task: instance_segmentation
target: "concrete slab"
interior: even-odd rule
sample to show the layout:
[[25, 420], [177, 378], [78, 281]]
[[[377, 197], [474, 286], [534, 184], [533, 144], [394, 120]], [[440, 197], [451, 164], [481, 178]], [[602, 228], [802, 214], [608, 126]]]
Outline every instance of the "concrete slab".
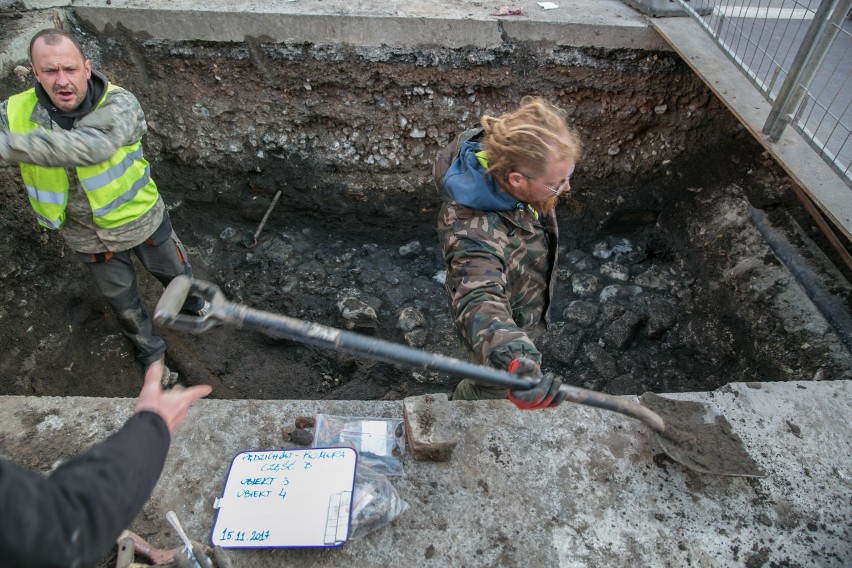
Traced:
[[259, 41], [367, 46], [412, 47], [432, 46], [454, 48], [469, 46], [484, 48], [501, 44], [508, 39], [523, 41], [552, 41], [560, 45], [663, 50], [670, 49], [640, 14], [618, 0], [564, 0], [556, 10], [544, 10], [533, 0], [523, 0], [512, 5], [522, 9], [522, 16], [499, 17], [491, 15], [499, 6], [471, 0], [439, 0], [432, 2], [384, 2], [377, 0], [302, 0], [274, 3], [255, 1], [236, 3], [225, 0], [189, 0], [165, 1], [113, 0], [107, 5], [101, 0], [76, 0], [73, 5], [74, 13], [100, 31], [121, 25], [132, 33], [158, 39], [242, 42], [253, 38]]
[[[29, 43], [33, 35], [42, 29], [55, 27], [57, 20], [64, 20], [64, 12], [51, 10], [47, 11], [28, 12], [22, 13], [20, 19], [3, 19], [3, 25], [8, 27], [0, 36], [0, 76], [4, 76], [12, 70], [17, 64], [28, 62], [28, 53]], [[22, 80], [22, 86], [29, 84], [30, 79], [26, 78]]]
[[[329, 567], [434, 565], [439, 566], [734, 566], [784, 565], [838, 567], [852, 564], [852, 385], [847, 382], [790, 382], [784, 383], [732, 384], [716, 392], [670, 395], [674, 398], [707, 402], [725, 414], [768, 477], [764, 479], [714, 477], [692, 473], [666, 459], [653, 445], [650, 431], [639, 422], [595, 409], [567, 404], [551, 412], [519, 412], [506, 401], [449, 403], [449, 418], [462, 435], [450, 462], [416, 462], [408, 453], [402, 458], [406, 476], [390, 479], [410, 508], [389, 525], [336, 549], [231, 551], [237, 567], [296, 566]], [[174, 442], [165, 469], [153, 497], [130, 527], [158, 547], [175, 547], [180, 543], [165, 521], [165, 512], [174, 509], [191, 538], [208, 541], [215, 517], [213, 501], [221, 492], [231, 458], [242, 451], [294, 447], [283, 442], [282, 428], [293, 425], [294, 417], [322, 413], [340, 415], [401, 417], [402, 401], [206, 401], [191, 409]], [[119, 427], [132, 410], [131, 399], [5, 397], [0, 397], [0, 452], [17, 461], [41, 469], [78, 448], [57, 447], [55, 432], [78, 431], [81, 448], [93, 444]]]
[[26, 10], [39, 10], [51, 8], [71, 6], [72, 4], [72, 0], [20, 0]]

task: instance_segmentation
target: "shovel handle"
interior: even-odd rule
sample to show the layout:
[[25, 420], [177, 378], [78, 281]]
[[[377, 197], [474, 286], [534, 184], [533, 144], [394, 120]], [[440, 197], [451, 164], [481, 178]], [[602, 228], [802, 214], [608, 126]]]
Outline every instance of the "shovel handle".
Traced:
[[[262, 311], [229, 302], [214, 284], [179, 276], [169, 284], [157, 305], [153, 319], [160, 325], [193, 333], [201, 333], [220, 323], [260, 332], [273, 337], [285, 338], [302, 343], [416, 369], [435, 371], [459, 378], [468, 378], [478, 382], [515, 389], [530, 389], [537, 383], [519, 375], [441, 355], [427, 352], [379, 339], [285, 316]], [[560, 388], [570, 402], [616, 412], [639, 420], [661, 434], [666, 428], [661, 416], [642, 405], [599, 392], [563, 384]], [[199, 294], [212, 304], [210, 311], [204, 318], [179, 314], [180, 307], [190, 293]]]
[[211, 303], [211, 312], [215, 310], [220, 313], [230, 304], [218, 288], [210, 283], [181, 275], [174, 278], [165, 289], [156, 306], [153, 319], [157, 323], [173, 329], [193, 333], [201, 333], [219, 325], [221, 318], [210, 317], [210, 314], [203, 316], [181, 314], [180, 310], [191, 294], [197, 294]]

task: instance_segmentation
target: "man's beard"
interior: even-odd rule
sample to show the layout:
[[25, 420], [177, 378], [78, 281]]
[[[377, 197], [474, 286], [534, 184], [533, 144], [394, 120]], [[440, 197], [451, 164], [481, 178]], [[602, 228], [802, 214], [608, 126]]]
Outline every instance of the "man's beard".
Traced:
[[559, 196], [555, 195], [541, 202], [529, 203], [534, 208], [539, 212], [543, 214], [547, 214], [554, 211], [559, 198]]

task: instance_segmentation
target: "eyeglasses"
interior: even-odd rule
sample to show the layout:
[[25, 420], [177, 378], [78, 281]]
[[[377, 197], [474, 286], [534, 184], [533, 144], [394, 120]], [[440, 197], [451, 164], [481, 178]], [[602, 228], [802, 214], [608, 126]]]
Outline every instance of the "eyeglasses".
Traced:
[[557, 196], [561, 194], [569, 185], [571, 173], [573, 173], [573, 169], [560, 184], [557, 188], [554, 188], [537, 180], [537, 179], [521, 172], [517, 172], [529, 181], [533, 182], [544, 188], [545, 188], [553, 193]]

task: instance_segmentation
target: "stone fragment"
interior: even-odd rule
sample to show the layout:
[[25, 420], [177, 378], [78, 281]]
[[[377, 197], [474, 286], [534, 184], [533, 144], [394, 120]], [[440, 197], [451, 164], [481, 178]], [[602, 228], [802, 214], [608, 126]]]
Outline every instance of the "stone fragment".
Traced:
[[630, 239], [625, 238], [611, 238], [608, 243], [613, 253], [621, 255], [632, 253], [635, 247], [633, 243]]
[[458, 428], [452, 423], [449, 408], [449, 400], [445, 393], [406, 397], [403, 401], [403, 413], [407, 442], [415, 460], [422, 461], [437, 461], [444, 462], [450, 459], [453, 451], [459, 440]]
[[571, 302], [567, 308], [563, 311], [563, 316], [566, 320], [571, 321], [582, 327], [588, 327], [595, 323], [599, 312], [598, 306], [590, 302], [580, 300], [576, 300]]
[[594, 269], [597, 265], [597, 261], [590, 255], [585, 252], [578, 249], [575, 249], [570, 251], [565, 255], [568, 262], [576, 271], [588, 271]]
[[572, 289], [574, 293], [582, 297], [588, 297], [594, 295], [600, 289], [600, 279], [593, 275], [582, 273], [578, 273], [571, 276]]
[[642, 292], [642, 288], [638, 286], [613, 284], [605, 287], [600, 293], [599, 300], [602, 304], [616, 299], [629, 300], [641, 294]]
[[634, 306], [645, 317], [645, 333], [650, 338], [656, 338], [660, 337], [667, 331], [673, 327], [676, 322], [677, 316], [677, 308], [674, 300], [668, 300], [662, 297], [648, 294], [637, 298]]
[[347, 329], [352, 329], [365, 328], [374, 329], [378, 327], [378, 318], [374, 309], [370, 306], [357, 298], [352, 297], [348, 297], [341, 300], [338, 304], [338, 308], [344, 320], [344, 324]]
[[558, 363], [568, 366], [575, 364], [576, 355], [584, 338], [582, 333], [572, 333], [564, 328], [559, 328], [554, 326], [537, 341], [537, 346], [549, 353], [548, 362]]
[[[286, 264], [292, 258], [295, 251], [293, 246], [285, 242], [279, 238], [274, 238], [261, 243], [255, 250], [269, 261], [276, 264]], [[320, 268], [321, 275], [324, 276], [324, 271], [319, 267], [312, 268]], [[306, 270], [307, 273], [311, 267], [308, 267]]]
[[302, 429], [297, 428], [290, 432], [288, 437], [289, 441], [297, 445], [301, 446], [306, 447], [311, 445], [313, 441], [313, 435], [310, 431]]
[[422, 328], [418, 328], [404, 334], [404, 338], [407, 344], [415, 348], [421, 348], [426, 346], [430, 337], [430, 333], [428, 329]]
[[607, 259], [612, 256], [613, 252], [609, 245], [606, 241], [601, 241], [593, 245], [592, 255], [597, 258], [603, 259]]
[[600, 273], [605, 277], [614, 280], [625, 282], [629, 280], [630, 272], [627, 266], [613, 262], [607, 262], [600, 266]]
[[635, 278], [635, 283], [640, 286], [658, 290], [667, 290], [673, 287], [674, 283], [664, 269], [656, 266], [653, 266]]
[[419, 241], [415, 240], [408, 243], [400, 247], [399, 250], [400, 257], [408, 259], [416, 257], [422, 249], [422, 247]]
[[617, 365], [615, 359], [598, 344], [592, 342], [584, 344], [584, 351], [586, 356], [602, 377], [608, 379], [611, 377], [615, 377], [617, 373]]
[[604, 331], [603, 336], [607, 343], [619, 349], [623, 349], [628, 345], [635, 335], [642, 323], [642, 319], [639, 315], [632, 311], [626, 310], [622, 315], [610, 323]]
[[237, 232], [233, 227], [227, 227], [220, 233], [219, 238], [221, 241], [228, 242], [232, 241], [237, 236]]
[[601, 306], [601, 320], [606, 323], [610, 323], [622, 315], [627, 308], [623, 306], [615, 303], [606, 303]]
[[295, 420], [295, 425], [297, 429], [305, 429], [314, 427], [316, 421], [314, 416], [298, 416]]
[[417, 328], [425, 326], [427, 322], [425, 317], [422, 312], [413, 307], [405, 307], [400, 313], [398, 317], [397, 328], [403, 331], [408, 332]]

